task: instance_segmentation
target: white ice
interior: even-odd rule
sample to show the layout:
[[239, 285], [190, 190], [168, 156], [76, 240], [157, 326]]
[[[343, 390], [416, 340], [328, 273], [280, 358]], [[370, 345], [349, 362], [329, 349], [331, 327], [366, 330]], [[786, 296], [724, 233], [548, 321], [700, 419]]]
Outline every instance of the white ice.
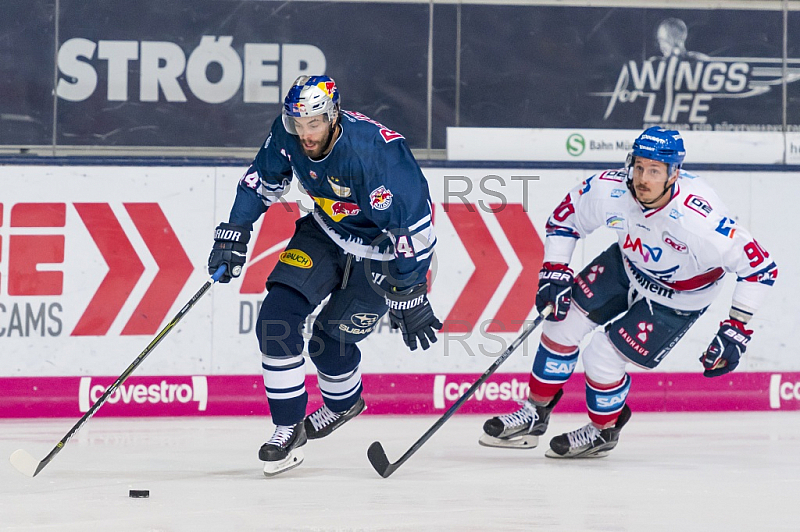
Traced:
[[[36, 478], [25, 477], [12, 468], [7, 458], [19, 447], [42, 459], [77, 420], [5, 420], [0, 422], [0, 522], [0, 531], [177, 531], [392, 530], [725, 531], [800, 530], [800, 411], [703, 414], [634, 413], [617, 447], [607, 458], [578, 461], [553, 460], [543, 457], [550, 436], [580, 427], [588, 421], [584, 415], [554, 413], [549, 431], [536, 450], [487, 449], [476, 444], [484, 417], [466, 415], [453, 417], [426, 444], [388, 479], [379, 478], [365, 457], [369, 443], [379, 439], [394, 462], [436, 421], [435, 417], [360, 416], [324, 440], [308, 442], [302, 466], [269, 480], [263, 476], [256, 452], [273, 430], [268, 421], [260, 418], [93, 418]], [[149, 489], [150, 499], [129, 499], [128, 489]]]

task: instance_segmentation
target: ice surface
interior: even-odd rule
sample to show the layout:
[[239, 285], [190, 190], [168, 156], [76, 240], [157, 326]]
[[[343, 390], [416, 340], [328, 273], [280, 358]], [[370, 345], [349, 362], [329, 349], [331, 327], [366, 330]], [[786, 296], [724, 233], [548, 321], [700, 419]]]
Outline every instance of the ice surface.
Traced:
[[[23, 448], [41, 460], [76, 420], [0, 420], [0, 531], [113, 531], [452, 530], [664, 531], [793, 530], [800, 528], [800, 412], [689, 414], [634, 413], [617, 447], [608, 458], [579, 461], [550, 460], [543, 456], [550, 436], [580, 427], [589, 420], [583, 415], [554, 413], [548, 433], [534, 450], [489, 449], [476, 444], [484, 417], [464, 415], [454, 417], [388, 479], [379, 478], [365, 456], [370, 442], [381, 440], [390, 460], [395, 461], [436, 421], [435, 417], [360, 416], [324, 440], [310, 441], [305, 448], [306, 461], [296, 469], [270, 479], [263, 477], [256, 451], [272, 432], [270, 421], [259, 418], [93, 418], [35, 479], [22, 476], [7, 461], [14, 449]], [[129, 499], [128, 489], [149, 489], [150, 499]]]

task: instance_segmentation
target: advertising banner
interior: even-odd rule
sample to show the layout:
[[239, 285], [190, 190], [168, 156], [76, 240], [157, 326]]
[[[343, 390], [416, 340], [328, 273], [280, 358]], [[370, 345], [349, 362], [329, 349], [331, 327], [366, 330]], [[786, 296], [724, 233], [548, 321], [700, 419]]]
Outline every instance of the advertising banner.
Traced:
[[[215, 225], [227, 217], [243, 168], [203, 167], [0, 167], [0, 351], [0, 378], [100, 378], [77, 384], [84, 404], [118, 376], [207, 279], [206, 264]], [[428, 352], [409, 352], [384, 316], [372, 334], [360, 343], [364, 375], [395, 375], [480, 374], [503, 352], [535, 316], [534, 296], [543, 255], [543, 229], [548, 215], [569, 189], [594, 173], [586, 170], [536, 170], [427, 168], [438, 244], [432, 269], [430, 299], [445, 328], [438, 341]], [[202, 412], [204, 388], [198, 377], [260, 375], [260, 355], [254, 333], [256, 317], [265, 294], [264, 281], [289, 241], [297, 218], [310, 211], [314, 202], [295, 187], [255, 226], [243, 275], [229, 284], [214, 286], [137, 369], [135, 377], [153, 376], [119, 391], [119, 401]], [[800, 277], [791, 273], [799, 258], [795, 249], [780, 245], [795, 238], [783, 219], [800, 193], [800, 183], [793, 174], [712, 172], [705, 176], [764, 247], [772, 252], [781, 270], [778, 285], [751, 323], [756, 333], [736, 373], [788, 373], [800, 371], [800, 362], [788, 355], [785, 331], [800, 327], [794, 307], [800, 295]], [[658, 368], [660, 373], [701, 373], [697, 359], [728, 312], [734, 280], [728, 278], [720, 296]], [[616, 239], [605, 228], [579, 244], [572, 258], [577, 270]], [[528, 374], [540, 335], [537, 330], [503, 366], [502, 373]], [[306, 338], [317, 311], [309, 319]], [[315, 373], [310, 360], [305, 371]]]
[[401, 4], [188, 0], [136, 3], [117, 1], [62, 0], [58, 60], [58, 145], [214, 146], [225, 147], [258, 146], [266, 136], [273, 120], [280, 114], [283, 98], [297, 76], [327, 74], [335, 79], [343, 96], [342, 107], [357, 110], [422, 143], [426, 135], [426, 86], [428, 31], [428, 4]]
[[[629, 395], [628, 402], [635, 412], [731, 411], [800, 410], [800, 373], [734, 373], [710, 380], [699, 373], [655, 373], [637, 374], [634, 378], [635, 392]], [[195, 376], [133, 376], [110, 395], [107, 401], [97, 412], [97, 417], [164, 416], [269, 415], [261, 377], [256, 375]], [[465, 393], [480, 374], [363, 374], [363, 398], [369, 406], [365, 413], [371, 415], [441, 415]], [[74, 377], [14, 378], [0, 377], [3, 395], [0, 399], [0, 418], [64, 417], [80, 418], [113, 382], [116, 377]], [[464, 414], [492, 414], [511, 411], [528, 396], [528, 373], [504, 373], [495, 375], [480, 385], [458, 412]], [[577, 373], [564, 386], [565, 393], [557, 408], [560, 413], [585, 413], [585, 378]], [[309, 394], [309, 412], [323, 405], [316, 377], [308, 376], [305, 384]]]
[[[463, 52], [460, 127], [490, 127], [636, 129], [656, 124], [670, 124], [681, 130], [718, 131], [782, 131], [782, 83], [787, 83], [789, 102], [800, 98], [800, 56], [797, 52], [797, 32], [788, 32], [792, 50], [785, 69], [783, 63], [783, 13], [776, 11], [716, 9], [659, 9], [549, 6], [463, 5]], [[485, 38], [485, 27], [504, 27], [503, 37], [494, 36], [489, 47]], [[800, 129], [796, 108], [788, 119], [794, 131]], [[500, 68], [488, 68], [484, 65], [504, 65]], [[794, 21], [798, 13], [790, 13]]]
[[[476, 161], [525, 161], [602, 162], [622, 166], [632, 149], [634, 140], [641, 134], [642, 130], [486, 128], [448, 128], [447, 156], [449, 160]], [[782, 164], [786, 153], [786, 164], [796, 164], [800, 159], [800, 133], [790, 133], [785, 136], [780, 132], [709, 132], [689, 130], [680, 132], [687, 146], [686, 165], [709, 163], [714, 164], [758, 164], [765, 165]]]
[[[50, 0], [30, 6], [16, 2], [3, 7], [0, 73], [0, 145], [84, 147], [200, 147], [235, 148], [259, 145], [292, 81], [300, 74], [329, 74], [339, 83], [345, 109], [357, 110], [404, 134], [412, 148], [427, 148], [444, 149], [446, 127], [523, 128], [634, 129], [665, 123], [684, 131], [742, 132], [782, 131], [785, 112], [788, 132], [800, 131], [800, 37], [797, 31], [800, 13], [789, 10], [786, 54], [784, 58], [783, 13], [776, 1], [774, 9], [691, 9], [479, 3], [434, 5], [423, 2], [282, 2], [270, 0], [193, 0], [125, 2], [121, 0]], [[504, 29], [487, 38], [487, 27]], [[429, 36], [433, 51], [429, 72]]]

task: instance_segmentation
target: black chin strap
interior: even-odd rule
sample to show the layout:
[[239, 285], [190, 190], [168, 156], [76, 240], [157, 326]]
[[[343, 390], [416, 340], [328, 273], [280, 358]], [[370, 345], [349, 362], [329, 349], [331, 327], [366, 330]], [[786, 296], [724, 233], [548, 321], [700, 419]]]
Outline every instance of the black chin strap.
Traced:
[[658, 197], [653, 200], [649, 202], [645, 202], [638, 198], [633, 183], [633, 179], [628, 179], [627, 185], [629, 190], [637, 201], [646, 208], [651, 208], [649, 206], [661, 200], [667, 192], [671, 192], [674, 188], [675, 182], [671, 185], [667, 185], [669, 178], [664, 186], [664, 190], [662, 192]]
[[674, 188], [674, 183], [668, 187], [665, 182], [665, 184], [664, 189], [660, 195], [655, 199], [650, 202], [645, 203], [640, 200], [640, 204], [641, 202], [644, 206], [649, 208], [649, 205], [656, 203], [662, 199], [667, 192], [671, 192]]

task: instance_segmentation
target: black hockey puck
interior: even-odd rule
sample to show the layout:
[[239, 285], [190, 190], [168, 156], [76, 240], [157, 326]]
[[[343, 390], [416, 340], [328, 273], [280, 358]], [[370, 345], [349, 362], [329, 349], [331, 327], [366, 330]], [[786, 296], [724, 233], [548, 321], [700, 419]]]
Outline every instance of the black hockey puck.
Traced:
[[129, 490], [129, 497], [134, 498], [149, 498], [149, 490]]

